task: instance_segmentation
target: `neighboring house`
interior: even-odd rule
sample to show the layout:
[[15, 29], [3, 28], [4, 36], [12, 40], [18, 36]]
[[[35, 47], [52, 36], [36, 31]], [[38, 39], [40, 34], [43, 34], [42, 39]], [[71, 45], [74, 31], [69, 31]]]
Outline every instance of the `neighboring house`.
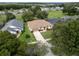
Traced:
[[61, 18], [49, 18], [48, 21], [49, 22], [54, 25], [54, 24], [58, 22], [62, 22], [62, 23], [67, 21], [74, 20], [78, 19], [79, 17], [79, 16], [65, 16]]
[[49, 11], [50, 9], [51, 8], [41, 7], [41, 10], [44, 11]]
[[48, 23], [49, 22], [54, 25], [55, 24], [58, 22], [62, 22], [62, 23], [67, 21], [71, 19], [71, 17], [65, 16], [61, 18], [52, 18], [48, 19]]
[[23, 22], [18, 21], [15, 19], [11, 19], [13, 20], [8, 21], [2, 29], [2, 31], [7, 31], [11, 33], [12, 34], [16, 34], [16, 36], [19, 32], [20, 34], [22, 30], [23, 32]]
[[53, 25], [47, 21], [40, 19], [41, 20], [37, 20], [29, 21], [27, 22], [29, 29], [29, 30], [33, 32], [34, 31], [42, 31], [40, 32], [45, 31], [48, 29], [52, 29]]
[[55, 18], [51, 18], [47, 20], [49, 21], [47, 22], [49, 22], [54, 25], [54, 24], [58, 22], [59, 19]]
[[4, 25], [5, 24], [0, 24], [0, 31]]
[[61, 7], [55, 7], [56, 10], [63, 10], [65, 8]]
[[65, 8], [61, 7], [41, 7], [41, 10], [44, 11], [55, 10], [63, 10]]

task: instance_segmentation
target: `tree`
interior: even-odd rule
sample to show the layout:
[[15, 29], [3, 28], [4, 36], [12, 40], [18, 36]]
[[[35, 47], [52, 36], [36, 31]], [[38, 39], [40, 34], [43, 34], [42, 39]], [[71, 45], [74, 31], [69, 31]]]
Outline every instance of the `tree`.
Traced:
[[[38, 43], [36, 44], [31, 44], [27, 46], [27, 52], [28, 54], [26, 55], [31, 56], [42, 56], [46, 54], [47, 53], [46, 46], [42, 45], [41, 47], [37, 45], [39, 44]], [[31, 53], [30, 54], [30, 52], [31, 52]]]
[[74, 21], [69, 21], [65, 23], [59, 23], [55, 24], [53, 31], [53, 34], [52, 37], [53, 35], [52, 39], [52, 43], [54, 46], [52, 49], [55, 54], [60, 55], [79, 55], [79, 20], [72, 20]]
[[68, 4], [68, 3], [64, 4], [63, 3], [64, 10], [63, 8], [63, 12], [68, 14], [69, 15], [76, 15], [77, 11], [77, 8], [74, 7], [76, 7], [75, 4], [71, 3]]
[[[9, 33], [10, 32], [3, 31], [5, 32], [0, 31], [0, 35], [1, 33], [0, 38], [0, 56], [37, 56], [44, 55], [46, 52], [45, 48], [46, 49], [44, 46], [40, 47], [36, 45], [38, 44], [28, 44], [25, 42], [20, 42], [18, 38], [16, 38], [16, 36]], [[27, 37], [27, 39], [28, 39], [28, 38]]]
[[17, 51], [17, 48], [19, 44], [19, 41], [14, 37], [16, 36], [9, 34], [11, 33], [5, 32], [1, 32], [0, 30], [0, 35], [1, 33], [0, 38], [0, 55], [15, 55]]
[[24, 56], [28, 54], [29, 53], [25, 53], [27, 52], [26, 48], [27, 50], [27, 43], [25, 44], [26, 43], [21, 43], [17, 37], [16, 39], [16, 36], [11, 34], [8, 32], [4, 32], [0, 31], [0, 35], [1, 33], [0, 38], [0, 55], [5, 56], [5, 55], [8, 56], [21, 55], [22, 56], [23, 55]]
[[39, 10], [40, 12], [41, 10], [40, 6], [33, 6], [28, 9], [28, 10], [33, 12], [33, 15], [37, 16], [36, 15]]
[[32, 20], [33, 20], [33, 13], [31, 11], [27, 11], [23, 13], [22, 17], [25, 23], [26, 21], [27, 23], [28, 19], [29, 21]]
[[43, 19], [47, 18], [48, 14], [46, 11], [38, 11], [37, 14], [37, 18], [42, 19]]
[[4, 49], [0, 51], [0, 56], [9, 56], [10, 54], [10, 52], [8, 50]]
[[17, 47], [17, 51], [16, 55], [19, 56], [28, 56], [30, 53], [29, 54], [27, 48], [28, 50], [27, 45], [27, 44], [28, 43], [24, 42], [23, 43], [22, 42], [18, 48]]
[[[11, 8], [14, 9], [18, 9], [25, 8], [29, 8], [30, 6], [31, 5], [27, 5], [23, 3], [24, 4], [19, 4], [15, 3], [17, 4], [1, 4], [0, 6], [0, 10], [4, 10], [5, 9], [10, 10]], [[17, 8], [17, 6], [18, 6], [18, 7]]]
[[8, 13], [7, 11], [6, 16], [6, 21], [8, 21], [16, 18], [15, 15], [11, 14], [13, 13]]

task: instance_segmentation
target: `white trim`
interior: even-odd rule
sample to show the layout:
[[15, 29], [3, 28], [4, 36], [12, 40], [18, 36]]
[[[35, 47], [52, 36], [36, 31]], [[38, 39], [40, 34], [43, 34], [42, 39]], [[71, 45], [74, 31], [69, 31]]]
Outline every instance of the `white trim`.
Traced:
[[12, 34], [16, 34], [16, 32], [12, 31], [8, 31]]
[[8, 26], [11, 28], [17, 28], [14, 26]]

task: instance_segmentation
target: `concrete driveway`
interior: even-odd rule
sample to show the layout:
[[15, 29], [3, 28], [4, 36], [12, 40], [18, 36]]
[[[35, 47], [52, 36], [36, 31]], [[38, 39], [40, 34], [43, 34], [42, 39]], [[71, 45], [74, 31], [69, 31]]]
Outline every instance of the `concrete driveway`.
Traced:
[[54, 56], [54, 55], [51, 50], [52, 45], [46, 41], [39, 31], [34, 31], [33, 33], [38, 43], [39, 41], [41, 45], [44, 45], [48, 47], [46, 48], [48, 52], [45, 56]]
[[46, 41], [39, 31], [34, 31], [33, 33], [35, 37], [38, 42], [46, 43]]

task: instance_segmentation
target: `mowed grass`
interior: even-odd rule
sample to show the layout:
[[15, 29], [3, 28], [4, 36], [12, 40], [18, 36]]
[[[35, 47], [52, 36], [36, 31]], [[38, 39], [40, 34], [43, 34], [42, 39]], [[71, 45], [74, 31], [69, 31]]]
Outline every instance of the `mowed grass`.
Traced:
[[[31, 42], [35, 42], [36, 41], [34, 36], [33, 35], [30, 31], [27, 25], [28, 24], [25, 24], [25, 28], [24, 31], [19, 38], [20, 40], [28, 43]], [[31, 36], [28, 38], [26, 38], [26, 34], [27, 35]]]
[[52, 32], [53, 34], [52, 30], [46, 30], [48, 31], [44, 32], [41, 33], [45, 39], [48, 39], [52, 37]]
[[[24, 28], [23, 32], [22, 32], [20, 37], [19, 38], [21, 42], [28, 42], [26, 43], [35, 42], [36, 41], [34, 35], [33, 36], [32, 31], [31, 33], [27, 25], [28, 24], [24, 24]], [[23, 21], [22, 16], [21, 14], [17, 14], [16, 17], [17, 20]], [[27, 35], [31, 36], [28, 38], [25, 36]]]
[[17, 20], [23, 21], [22, 16], [22, 14], [19, 14], [15, 15]]
[[49, 11], [48, 18], [60, 18], [64, 16], [64, 13], [61, 11], [51, 11], [53, 10]]
[[0, 23], [4, 23], [2, 22], [6, 21], [6, 15], [0, 15]]

